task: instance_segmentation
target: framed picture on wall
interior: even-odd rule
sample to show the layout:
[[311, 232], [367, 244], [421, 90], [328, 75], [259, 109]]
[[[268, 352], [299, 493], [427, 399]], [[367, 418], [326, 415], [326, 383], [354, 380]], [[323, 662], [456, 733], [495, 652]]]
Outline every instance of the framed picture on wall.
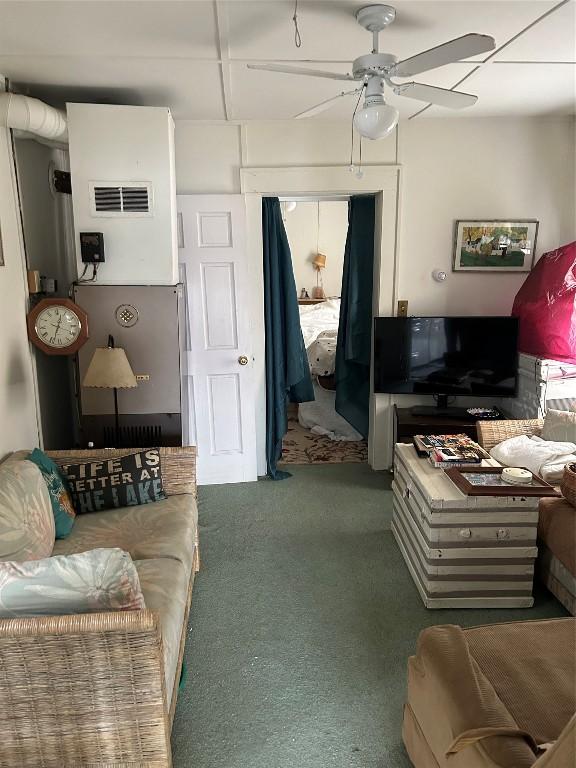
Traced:
[[453, 265], [453, 271], [482, 272], [530, 272], [534, 262], [538, 225], [538, 220], [457, 220], [455, 226]]

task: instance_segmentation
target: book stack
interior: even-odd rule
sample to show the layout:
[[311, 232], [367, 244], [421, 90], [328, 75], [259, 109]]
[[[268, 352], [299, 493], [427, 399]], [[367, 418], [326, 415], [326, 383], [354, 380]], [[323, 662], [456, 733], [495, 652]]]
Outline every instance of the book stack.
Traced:
[[439, 468], [474, 466], [480, 465], [483, 459], [490, 459], [489, 455], [484, 449], [465, 434], [457, 434], [455, 435], [414, 435], [413, 440], [416, 450], [420, 456], [427, 457], [433, 466]]

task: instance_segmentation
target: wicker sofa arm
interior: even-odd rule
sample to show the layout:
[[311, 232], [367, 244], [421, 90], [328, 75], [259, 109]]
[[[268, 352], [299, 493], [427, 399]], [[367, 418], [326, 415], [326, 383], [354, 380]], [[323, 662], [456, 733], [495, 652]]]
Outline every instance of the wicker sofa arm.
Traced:
[[0, 766], [18, 766], [22, 768], [81, 768], [85, 766], [149, 766], [167, 768], [171, 765], [161, 636], [158, 616], [149, 610], [0, 620], [0, 698], [3, 714], [0, 724]]
[[[163, 488], [168, 496], [188, 493], [196, 495], [196, 456], [197, 452], [195, 446], [186, 446], [182, 447], [159, 447]], [[59, 465], [84, 462], [109, 460], [142, 451], [147, 448], [97, 449], [48, 451], [48, 455]]]
[[529, 435], [527, 436], [539, 435], [543, 426], [543, 420], [539, 419], [533, 419], [531, 420], [499, 420], [491, 421], [483, 420], [476, 423], [477, 431], [480, 445], [489, 451], [499, 443], [509, 438], [522, 435]]

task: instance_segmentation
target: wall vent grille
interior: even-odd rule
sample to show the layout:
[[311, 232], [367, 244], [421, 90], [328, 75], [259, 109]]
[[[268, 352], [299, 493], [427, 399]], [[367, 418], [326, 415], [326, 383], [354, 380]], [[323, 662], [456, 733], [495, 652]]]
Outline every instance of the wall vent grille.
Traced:
[[151, 184], [144, 182], [140, 183], [94, 183], [90, 184], [92, 215], [97, 216], [150, 216], [152, 205]]
[[103, 426], [103, 445], [114, 445], [117, 447], [129, 447], [142, 448], [162, 445], [162, 425], [121, 425], [119, 428], [119, 434], [116, 435], [115, 428], [111, 426]]

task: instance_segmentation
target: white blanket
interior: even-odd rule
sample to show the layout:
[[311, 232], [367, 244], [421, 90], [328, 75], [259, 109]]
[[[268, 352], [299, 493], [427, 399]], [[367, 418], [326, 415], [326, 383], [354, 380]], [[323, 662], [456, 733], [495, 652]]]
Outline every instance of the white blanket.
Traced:
[[567, 463], [576, 461], [576, 444], [569, 442], [561, 442], [547, 441], [537, 436], [530, 437], [523, 435], [507, 439], [495, 446], [490, 452], [491, 456], [500, 463], [506, 466], [524, 467], [551, 483], [558, 483], [562, 478], [564, 468]]
[[300, 321], [306, 350], [317, 339], [318, 335], [324, 331], [337, 330], [338, 328], [340, 311], [340, 298], [328, 300], [314, 305], [299, 305]]
[[301, 403], [298, 410], [298, 421], [304, 427], [314, 433], [324, 435], [335, 441], [362, 441], [362, 437], [335, 409], [335, 392], [323, 389], [316, 381], [314, 384], [315, 400], [311, 402]]

